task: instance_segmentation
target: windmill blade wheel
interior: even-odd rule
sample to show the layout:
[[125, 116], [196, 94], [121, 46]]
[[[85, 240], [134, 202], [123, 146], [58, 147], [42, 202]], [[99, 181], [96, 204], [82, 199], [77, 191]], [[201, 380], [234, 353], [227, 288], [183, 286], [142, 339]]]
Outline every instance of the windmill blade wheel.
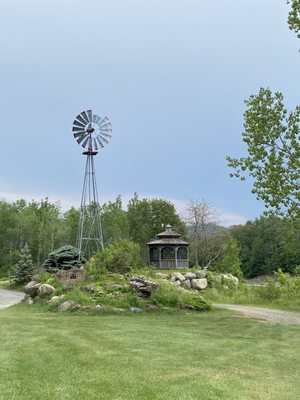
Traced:
[[80, 112], [76, 117], [73, 123], [72, 129], [73, 135], [79, 145], [88, 150], [83, 153], [96, 155], [106, 144], [108, 144], [112, 135], [111, 123], [107, 117], [103, 118], [95, 114], [94, 115], [91, 109]]

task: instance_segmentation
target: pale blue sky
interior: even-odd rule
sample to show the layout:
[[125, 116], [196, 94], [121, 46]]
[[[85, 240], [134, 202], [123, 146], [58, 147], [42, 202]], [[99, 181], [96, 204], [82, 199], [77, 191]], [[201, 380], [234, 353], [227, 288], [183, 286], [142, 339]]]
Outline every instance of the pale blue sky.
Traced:
[[263, 85], [284, 92], [288, 106], [293, 108], [299, 102], [299, 89], [300, 43], [288, 29], [286, 21], [289, 10], [285, 0], [117, 0], [38, 0], [2, 0], [0, 10], [0, 55], [1, 59], [0, 92], [1, 127], [0, 196], [9, 200], [21, 197], [40, 199], [47, 196], [52, 200], [60, 200], [64, 206], [79, 205], [85, 160], [71, 132], [73, 119], [79, 112], [91, 108], [95, 114], [111, 118], [114, 139], [95, 160], [100, 201], [113, 200], [119, 192], [126, 201], [135, 191], [142, 196], [162, 197], [174, 201], [180, 210], [189, 199], [203, 198], [215, 205], [224, 212], [224, 223], [236, 223], [259, 216], [264, 207], [250, 193], [251, 185], [230, 178], [225, 159], [226, 155], [242, 155], [245, 149], [241, 141], [243, 101]]

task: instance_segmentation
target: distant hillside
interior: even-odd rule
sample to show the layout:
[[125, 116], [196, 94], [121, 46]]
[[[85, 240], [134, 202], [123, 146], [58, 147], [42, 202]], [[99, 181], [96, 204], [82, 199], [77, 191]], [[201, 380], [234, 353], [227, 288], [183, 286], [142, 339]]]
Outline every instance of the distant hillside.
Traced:
[[[199, 232], [201, 232], [205, 234], [206, 236], [210, 236], [215, 234], [221, 231], [224, 231], [228, 229], [228, 228], [212, 223], [207, 223], [209, 224], [205, 224], [203, 228], [199, 229]], [[193, 227], [189, 225], [187, 227], [188, 236], [192, 235], [193, 233]]]

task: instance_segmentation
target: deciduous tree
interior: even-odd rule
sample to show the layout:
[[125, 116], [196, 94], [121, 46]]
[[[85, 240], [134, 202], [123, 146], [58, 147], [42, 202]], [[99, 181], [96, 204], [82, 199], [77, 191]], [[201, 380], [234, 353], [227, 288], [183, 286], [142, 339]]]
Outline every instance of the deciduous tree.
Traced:
[[279, 92], [274, 93], [269, 89], [261, 88], [258, 95], [253, 95], [245, 102], [248, 108], [244, 114], [244, 130], [242, 137], [247, 146], [248, 156], [239, 158], [227, 157], [229, 167], [235, 169], [231, 175], [245, 181], [247, 173], [253, 179], [253, 192], [259, 200], [263, 200], [267, 208], [278, 214], [287, 213], [292, 216], [299, 215], [300, 187], [300, 131], [299, 127], [300, 117], [300, 106], [295, 107], [295, 111], [288, 112], [283, 103], [283, 95]]
[[218, 214], [216, 208], [203, 199], [201, 200], [190, 200], [186, 208], [187, 215], [185, 219], [190, 235], [192, 255], [194, 256], [196, 267], [200, 263], [202, 267], [206, 266], [216, 257], [221, 250], [221, 246], [217, 249], [213, 248], [210, 238], [218, 231], [217, 224], [217, 220]]

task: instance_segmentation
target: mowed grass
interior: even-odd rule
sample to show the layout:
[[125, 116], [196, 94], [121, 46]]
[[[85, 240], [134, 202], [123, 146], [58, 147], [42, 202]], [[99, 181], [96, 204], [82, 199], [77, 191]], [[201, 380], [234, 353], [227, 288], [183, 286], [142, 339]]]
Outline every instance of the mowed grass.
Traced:
[[243, 318], [229, 311], [215, 310], [209, 313], [179, 312], [145, 314], [105, 315], [89, 315], [45, 312], [40, 307], [22, 304], [0, 312], [0, 333], [1, 341], [0, 364], [0, 400], [32, 400], [39, 399], [76, 400], [103, 399], [107, 400], [152, 399], [177, 400], [240, 399], [296, 399], [300, 397], [299, 363], [300, 355], [300, 326], [277, 325], [262, 323]]

